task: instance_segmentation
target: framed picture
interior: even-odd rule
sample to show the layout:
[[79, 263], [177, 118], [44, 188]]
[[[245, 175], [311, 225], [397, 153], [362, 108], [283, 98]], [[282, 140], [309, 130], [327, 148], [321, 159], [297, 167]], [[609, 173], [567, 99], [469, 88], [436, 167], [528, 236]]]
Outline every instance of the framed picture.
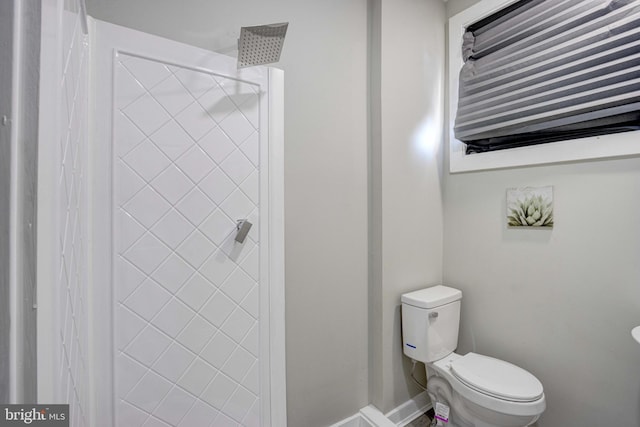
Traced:
[[507, 226], [515, 228], [521, 227], [532, 228], [552, 228], [554, 224], [553, 203], [553, 186], [546, 186], [544, 187], [534, 187], [512, 188], [507, 189], [506, 201], [507, 205]]

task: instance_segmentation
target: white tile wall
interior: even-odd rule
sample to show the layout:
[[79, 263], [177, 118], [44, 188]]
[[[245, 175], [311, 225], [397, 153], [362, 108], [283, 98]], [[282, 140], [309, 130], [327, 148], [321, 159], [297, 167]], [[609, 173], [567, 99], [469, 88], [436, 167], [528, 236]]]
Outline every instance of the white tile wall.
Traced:
[[[116, 365], [118, 426], [233, 426], [257, 424], [259, 403], [258, 346], [258, 282], [259, 244], [257, 231], [259, 219], [258, 196], [258, 94], [252, 85], [142, 58], [120, 55], [117, 61], [116, 82], [115, 167], [115, 246], [116, 338], [118, 353]], [[234, 243], [236, 220], [250, 217], [255, 226], [244, 244]]]
[[88, 426], [89, 416], [88, 315], [88, 250], [87, 243], [88, 227], [86, 206], [88, 202], [86, 175], [88, 159], [88, 70], [89, 53], [88, 37], [82, 33], [78, 3], [74, 1], [66, 1], [62, 22], [62, 71], [60, 108], [61, 130], [58, 143], [60, 151], [59, 180], [57, 184], [57, 199], [59, 211], [59, 274], [57, 282], [57, 292], [60, 304], [58, 315], [60, 319], [60, 364], [57, 378], [59, 399], [70, 404], [70, 427]]

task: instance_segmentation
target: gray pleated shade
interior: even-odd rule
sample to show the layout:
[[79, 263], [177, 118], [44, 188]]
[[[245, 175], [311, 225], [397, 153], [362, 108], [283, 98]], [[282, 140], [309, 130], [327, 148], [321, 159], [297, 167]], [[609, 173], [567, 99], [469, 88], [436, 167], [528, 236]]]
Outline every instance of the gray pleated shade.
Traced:
[[578, 137], [588, 135], [590, 128], [597, 134], [637, 129], [640, 121], [640, 0], [523, 0], [504, 12], [469, 27], [464, 37], [462, 49], [465, 63], [460, 73], [458, 109], [454, 129], [456, 138], [472, 147], [471, 151], [486, 151], [487, 147], [505, 142], [506, 146], [517, 145], [522, 141], [541, 139], [537, 143], [561, 139], [574, 133]]

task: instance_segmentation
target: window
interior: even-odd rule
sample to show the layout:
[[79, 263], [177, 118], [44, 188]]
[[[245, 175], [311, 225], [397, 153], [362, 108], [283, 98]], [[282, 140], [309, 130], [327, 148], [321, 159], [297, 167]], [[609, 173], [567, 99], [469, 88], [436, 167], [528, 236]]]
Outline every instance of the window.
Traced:
[[640, 134], [636, 132], [618, 133], [638, 129], [640, 124], [640, 0], [527, 0], [515, 1], [484, 0], [449, 20], [450, 131], [451, 171], [459, 171], [635, 154], [640, 153]]

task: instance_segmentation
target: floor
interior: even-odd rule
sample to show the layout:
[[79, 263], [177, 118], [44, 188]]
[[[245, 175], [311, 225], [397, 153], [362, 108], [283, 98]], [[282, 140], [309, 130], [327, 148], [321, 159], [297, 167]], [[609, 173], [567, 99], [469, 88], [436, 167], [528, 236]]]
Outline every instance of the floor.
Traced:
[[431, 418], [426, 414], [424, 414], [410, 423], [405, 427], [429, 427], [431, 424]]

